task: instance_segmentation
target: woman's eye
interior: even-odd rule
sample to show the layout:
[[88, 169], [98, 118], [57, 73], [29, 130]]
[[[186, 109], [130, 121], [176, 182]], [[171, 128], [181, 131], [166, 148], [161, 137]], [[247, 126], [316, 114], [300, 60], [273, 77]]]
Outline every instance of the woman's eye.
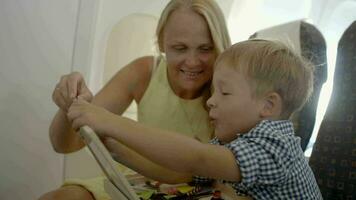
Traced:
[[226, 92], [222, 92], [223, 97], [224, 96], [231, 95], [231, 93]]
[[200, 51], [205, 52], [209, 52], [213, 50], [214, 48], [210, 46], [203, 46], [205, 47], [200, 47]]
[[174, 46], [173, 49], [177, 51], [182, 51], [186, 50], [186, 47], [182, 46]]

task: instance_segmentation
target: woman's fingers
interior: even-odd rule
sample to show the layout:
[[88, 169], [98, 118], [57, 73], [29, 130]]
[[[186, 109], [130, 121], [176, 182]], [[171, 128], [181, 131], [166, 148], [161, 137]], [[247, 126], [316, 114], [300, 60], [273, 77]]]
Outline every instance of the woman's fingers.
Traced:
[[80, 84], [79, 82], [78, 89], [79, 87], [79, 92], [78, 96], [82, 97], [82, 98], [88, 102], [91, 102], [93, 97], [92, 93], [90, 91], [86, 85], [84, 81], [83, 80]]
[[63, 75], [65, 76], [62, 76], [59, 83], [57, 87], [59, 88], [59, 92], [61, 93], [64, 98], [64, 99], [67, 103], [68, 96], [67, 81], [68, 80], [67, 75]]
[[73, 72], [73, 73], [66, 75], [62, 76], [59, 82], [53, 92], [52, 97], [53, 100], [58, 107], [64, 110], [68, 110], [68, 109], [71, 105], [73, 102], [73, 100], [79, 96], [83, 96], [84, 99], [90, 102], [91, 101], [93, 96], [92, 95], [88, 88], [86, 87], [85, 82], [82, 76], [79, 72]]
[[74, 76], [70, 76], [69, 78], [68, 76], [68, 81], [66, 82], [68, 97], [69, 99], [73, 99], [77, 97], [78, 96], [78, 92], [77, 90], [80, 79], [77, 78], [79, 77]]
[[65, 97], [61, 90], [63, 90], [61, 86], [59, 85], [61, 84], [57, 84], [52, 94], [52, 99], [57, 106], [61, 109], [66, 111], [67, 109], [68, 111], [68, 107], [69, 107]]

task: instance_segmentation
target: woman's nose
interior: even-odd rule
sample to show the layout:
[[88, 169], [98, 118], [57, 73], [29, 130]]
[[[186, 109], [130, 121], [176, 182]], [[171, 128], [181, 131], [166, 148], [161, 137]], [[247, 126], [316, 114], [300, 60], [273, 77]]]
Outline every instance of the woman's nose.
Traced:
[[187, 56], [186, 61], [186, 65], [190, 67], [192, 67], [196, 66], [200, 64], [199, 55], [195, 52], [190, 52]]

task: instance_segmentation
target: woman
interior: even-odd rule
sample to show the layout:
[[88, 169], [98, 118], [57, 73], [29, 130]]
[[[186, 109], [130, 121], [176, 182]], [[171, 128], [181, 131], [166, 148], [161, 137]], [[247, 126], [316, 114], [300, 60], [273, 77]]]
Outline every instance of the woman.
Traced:
[[[130, 63], [117, 73], [104, 87], [99, 93], [94, 96], [87, 87], [80, 73], [76, 72], [63, 76], [53, 92], [53, 100], [60, 109], [55, 116], [50, 127], [50, 137], [54, 150], [60, 153], [67, 153], [76, 151], [85, 146], [83, 142], [71, 127], [71, 123], [67, 118], [66, 113], [75, 98], [80, 98], [104, 108], [109, 112], [121, 115], [134, 99], [138, 105], [138, 121], [156, 127], [171, 130], [179, 133], [188, 135], [202, 141], [207, 141], [211, 138], [212, 130], [209, 124], [205, 103], [210, 94], [210, 83], [213, 71], [213, 65], [217, 56], [225, 49], [230, 46], [230, 41], [222, 12], [213, 0], [171, 0], [162, 13], [156, 31], [159, 48], [164, 55], [157, 59], [153, 57], [142, 57]], [[49, 199], [111, 199], [103, 191], [102, 180], [91, 183], [81, 182], [73, 182], [46, 194], [39, 199]], [[162, 168], [146, 161], [138, 155], [127, 150], [130, 155], [134, 155], [143, 163], [152, 166], [151, 170], [155, 170], [172, 175], [174, 172]], [[109, 149], [115, 141], [107, 139], [103, 141]], [[139, 172], [144, 169], [134, 169]], [[157, 67], [154, 63], [158, 63]]]

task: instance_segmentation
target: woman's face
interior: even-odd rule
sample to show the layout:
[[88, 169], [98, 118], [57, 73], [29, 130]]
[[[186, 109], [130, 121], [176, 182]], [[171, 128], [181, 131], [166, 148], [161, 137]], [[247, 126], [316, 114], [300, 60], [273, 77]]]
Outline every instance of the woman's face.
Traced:
[[163, 49], [166, 55], [168, 67], [168, 78], [173, 91], [179, 96], [183, 98], [189, 99], [197, 97], [200, 95], [205, 85], [211, 81], [213, 72], [213, 65], [217, 56], [208, 25], [204, 18], [200, 15], [191, 10], [184, 9], [186, 10], [175, 10], [170, 16], [164, 29], [163, 36]]

